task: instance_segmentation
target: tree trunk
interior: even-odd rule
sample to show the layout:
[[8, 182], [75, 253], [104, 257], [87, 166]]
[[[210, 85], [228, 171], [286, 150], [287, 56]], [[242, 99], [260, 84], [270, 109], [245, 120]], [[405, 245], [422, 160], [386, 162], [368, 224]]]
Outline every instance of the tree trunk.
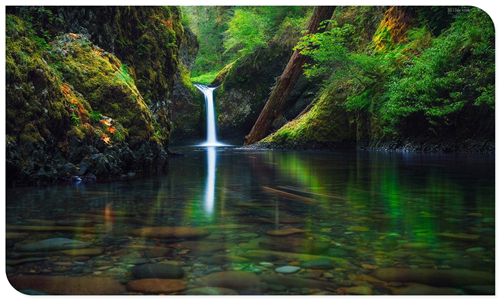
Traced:
[[[246, 137], [245, 145], [249, 145], [257, 142], [268, 135], [269, 131], [274, 120], [278, 117], [282, 110], [283, 106], [295, 84], [302, 73], [302, 69], [307, 57], [303, 55], [297, 50], [295, 50], [272, 92], [264, 108], [258, 118], [251, 131]], [[306, 29], [306, 33], [316, 33], [322, 21], [330, 19], [336, 7], [334, 6], [318, 6], [315, 9], [310, 19]]]

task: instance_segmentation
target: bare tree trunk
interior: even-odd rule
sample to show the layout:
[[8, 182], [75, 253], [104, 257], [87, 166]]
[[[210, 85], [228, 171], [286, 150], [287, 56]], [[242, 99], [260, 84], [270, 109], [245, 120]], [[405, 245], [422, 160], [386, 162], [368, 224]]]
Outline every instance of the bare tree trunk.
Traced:
[[[303, 55], [297, 50], [295, 50], [272, 92], [266, 104], [249, 134], [245, 137], [246, 139], [244, 145], [249, 145], [257, 142], [268, 135], [270, 129], [273, 122], [279, 115], [282, 111], [283, 106], [295, 84], [302, 73], [302, 69], [307, 57]], [[316, 33], [322, 21], [330, 19], [336, 7], [334, 6], [318, 6], [315, 9], [310, 19], [306, 29], [308, 33]]]

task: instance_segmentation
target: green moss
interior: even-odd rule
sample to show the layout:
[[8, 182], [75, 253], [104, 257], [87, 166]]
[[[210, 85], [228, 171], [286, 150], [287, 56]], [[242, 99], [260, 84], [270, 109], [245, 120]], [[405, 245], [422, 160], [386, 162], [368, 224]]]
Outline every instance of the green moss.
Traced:
[[326, 90], [316, 99], [313, 107], [299, 118], [291, 121], [286, 124], [275, 133], [261, 140], [262, 143], [271, 143], [286, 144], [290, 142], [309, 143], [322, 143], [326, 144], [343, 143], [355, 137], [349, 122], [349, 114], [344, 104], [346, 93], [339, 88], [331, 88]]
[[[60, 46], [63, 45], [71, 55], [66, 56], [60, 55], [56, 67], [64, 79], [83, 95], [92, 109], [100, 112], [101, 114], [112, 118], [129, 130], [127, 136], [125, 131], [120, 133], [132, 144], [145, 140], [157, 140], [151, 125], [152, 119], [149, 110], [136, 86], [129, 68], [123, 64], [113, 55], [93, 45], [81, 36], [69, 38], [65, 35], [56, 39], [52, 44], [52, 51], [57, 54]], [[86, 119], [91, 119], [89, 114]]]
[[30, 123], [28, 125], [27, 123], [20, 135], [20, 141], [23, 143], [29, 142], [32, 143], [43, 141], [43, 139], [38, 130], [37, 127]]

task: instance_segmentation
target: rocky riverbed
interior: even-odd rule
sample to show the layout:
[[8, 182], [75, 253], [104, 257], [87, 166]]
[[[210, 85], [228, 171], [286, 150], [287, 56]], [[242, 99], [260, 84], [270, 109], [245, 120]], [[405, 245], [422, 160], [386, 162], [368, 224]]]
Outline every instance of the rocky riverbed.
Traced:
[[[346, 223], [333, 226], [321, 222], [310, 228], [305, 220], [285, 216], [277, 220], [239, 216], [255, 209], [269, 207], [266, 203], [248, 202], [235, 204], [230, 217], [240, 223], [226, 223], [201, 227], [153, 226], [138, 213], [107, 210], [74, 215], [58, 220], [26, 219], [7, 226], [7, 271], [9, 280], [16, 289], [27, 294], [99, 295], [118, 294], [254, 295], [345, 295], [394, 295], [443, 294], [494, 294], [494, 250], [489, 247], [494, 240], [494, 220], [477, 214], [470, 215], [476, 222], [471, 232], [437, 233], [435, 242], [414, 242], [409, 235], [378, 230], [388, 217], [371, 211], [368, 216], [340, 216]], [[417, 233], [426, 236], [424, 231]]]

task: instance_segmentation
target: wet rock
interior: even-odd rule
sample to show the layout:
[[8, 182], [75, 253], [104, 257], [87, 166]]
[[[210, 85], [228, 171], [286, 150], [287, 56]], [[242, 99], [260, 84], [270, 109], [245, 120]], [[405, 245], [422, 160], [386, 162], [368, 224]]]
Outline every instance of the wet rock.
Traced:
[[312, 241], [307, 239], [295, 238], [280, 238], [278, 239], [265, 239], [260, 241], [259, 244], [260, 247], [271, 250], [280, 251], [300, 253], [315, 254], [324, 254], [328, 249], [331, 243], [324, 242], [320, 242]]
[[280, 285], [284, 286], [288, 288], [309, 288], [313, 289], [317, 288], [319, 289], [330, 288], [334, 289], [339, 287], [335, 283], [324, 281], [303, 278], [286, 275], [276, 274], [262, 274], [258, 277], [268, 284], [276, 285]]
[[183, 249], [187, 249], [198, 252], [211, 252], [215, 251], [226, 250], [228, 247], [228, 245], [224, 243], [213, 242], [197, 241], [185, 241], [187, 242], [183, 242], [174, 244], [175, 246]]
[[104, 230], [93, 228], [95, 227], [85, 227], [63, 226], [37, 226], [15, 225], [6, 225], [7, 230], [21, 231], [36, 232], [69, 232], [92, 233], [103, 233]]
[[126, 285], [127, 289], [131, 291], [156, 294], [161, 293], [168, 293], [181, 291], [185, 289], [188, 284], [184, 281], [176, 279], [165, 279], [151, 278], [149, 279], [142, 279], [131, 281]]
[[262, 266], [268, 268], [270, 268], [274, 266], [274, 264], [269, 262], [260, 262], [262, 263], [258, 263]]
[[327, 252], [327, 256], [336, 257], [344, 257], [349, 255], [351, 253], [347, 251], [342, 249], [336, 248], [329, 248]]
[[477, 258], [459, 258], [448, 261], [444, 261], [443, 263], [445, 263], [451, 267], [459, 269], [466, 269], [482, 271], [489, 271], [494, 272], [495, 268], [495, 266], [494, 262], [485, 261], [485, 260]]
[[351, 231], [366, 232], [371, 230], [367, 227], [359, 226], [350, 226], [349, 228], [348, 226], [346, 230]]
[[[315, 279], [319, 278], [323, 275], [323, 271], [321, 270], [307, 270], [307, 273], [301, 275], [301, 277], [306, 278]], [[322, 276], [325, 278], [331, 278], [328, 276], [332, 274], [326, 273], [325, 273], [326, 276]], [[333, 277], [332, 275], [331, 277]]]
[[68, 162], [64, 167], [65, 174], [66, 173], [70, 175], [77, 175], [77, 170], [75, 165], [71, 163]]
[[373, 295], [373, 291], [371, 288], [364, 286], [356, 286], [354, 287], [350, 287], [341, 289], [342, 292], [349, 295]]
[[116, 280], [107, 278], [87, 277], [75, 277], [53, 276], [23, 276], [19, 277], [9, 277], [10, 284], [17, 290], [29, 289], [45, 293], [51, 295], [116, 295], [125, 294], [126, 290], [125, 287]]
[[86, 248], [82, 249], [78, 249], [64, 250], [58, 252], [69, 256], [97, 256], [101, 255], [104, 251], [104, 249], [102, 248]]
[[132, 273], [134, 277], [142, 279], [147, 278], [153, 278], [174, 279], [179, 279], [184, 277], [184, 271], [182, 267], [177, 265], [170, 264], [166, 264], [160, 263], [162, 264], [146, 264], [134, 267], [132, 270]]
[[326, 270], [335, 268], [334, 264], [333, 264], [332, 260], [331, 260], [327, 258], [319, 258], [304, 263], [300, 266], [303, 268], [308, 269], [315, 269]]
[[239, 295], [237, 291], [230, 289], [226, 288], [214, 287], [199, 287], [201, 288], [196, 288], [187, 290], [184, 295]]
[[409, 285], [392, 290], [394, 295], [462, 295], [464, 294], [461, 290], [453, 288], [445, 287], [438, 287], [420, 284], [409, 284]]
[[246, 253], [242, 253], [241, 256], [249, 259], [252, 261], [267, 261], [272, 262], [276, 261], [280, 259], [280, 257], [274, 254], [266, 252], [261, 252], [247, 251]]
[[48, 295], [45, 293], [29, 289], [22, 289], [24, 290], [19, 290], [20, 293], [27, 295]]
[[7, 259], [6, 261], [6, 265], [10, 266], [23, 264], [26, 263], [42, 261], [46, 260], [48, 258], [38, 257], [32, 257], [32, 258], [14, 259]]
[[169, 239], [178, 238], [195, 239], [207, 236], [211, 233], [203, 229], [188, 227], [151, 227], [147, 228], [144, 228], [133, 230], [130, 235], [151, 238], [160, 238]]
[[475, 285], [471, 286], [466, 286], [462, 288], [467, 294], [474, 295], [495, 295], [495, 286], [493, 285]]
[[26, 233], [8, 232], [7, 232], [6, 235], [6, 239], [23, 239], [27, 237], [29, 235]]
[[220, 225], [209, 225], [202, 227], [205, 229], [217, 229], [221, 230], [234, 229], [245, 229], [250, 227], [249, 225], [235, 224], [222, 224]]
[[414, 242], [410, 243], [402, 244], [401, 247], [405, 249], [413, 249], [417, 250], [426, 249], [430, 248], [430, 245], [426, 243], [417, 242]]
[[287, 229], [284, 229], [270, 230], [265, 233], [272, 236], [286, 236], [305, 233], [305, 230], [298, 229], [296, 228], [285, 228]]
[[468, 285], [493, 284], [495, 280], [494, 274], [485, 272], [460, 269], [447, 270], [441, 269], [414, 269], [392, 268], [382, 268], [374, 271], [369, 275], [386, 282], [390, 282], [394, 281], [399, 282], [406, 282], [419, 283], [428, 285], [454, 287], [460, 287]]
[[54, 238], [52, 239], [48, 239], [31, 243], [24, 244], [17, 247], [18, 251], [28, 252], [47, 251], [53, 251], [70, 249], [85, 248], [90, 246], [90, 244], [85, 242], [63, 238]]
[[283, 266], [275, 269], [276, 272], [285, 274], [289, 274], [294, 273], [300, 270], [302, 268], [295, 266]]
[[253, 273], [240, 271], [225, 271], [213, 273], [200, 277], [196, 282], [197, 285], [227, 288], [239, 291], [244, 290], [259, 290], [264, 288], [265, 286], [259, 277]]
[[451, 258], [453, 256], [449, 254], [439, 253], [425, 252], [427, 253], [420, 253], [419, 255], [423, 257], [428, 259], [439, 260], [446, 260]]
[[287, 288], [286, 287], [282, 285], [268, 284], [268, 289], [269, 291], [278, 292], [283, 292], [287, 290]]
[[442, 233], [435, 235], [438, 237], [449, 240], [462, 241], [475, 241], [479, 240], [480, 236], [480, 235], [471, 234], [461, 233]]
[[126, 259], [124, 262], [128, 264], [137, 265], [145, 264], [150, 262], [149, 259], [145, 258], [134, 258], [132, 259]]
[[474, 248], [470, 248], [466, 249], [466, 253], [471, 255], [480, 257], [481, 256], [485, 254], [486, 249], [481, 247], [472, 247]]

